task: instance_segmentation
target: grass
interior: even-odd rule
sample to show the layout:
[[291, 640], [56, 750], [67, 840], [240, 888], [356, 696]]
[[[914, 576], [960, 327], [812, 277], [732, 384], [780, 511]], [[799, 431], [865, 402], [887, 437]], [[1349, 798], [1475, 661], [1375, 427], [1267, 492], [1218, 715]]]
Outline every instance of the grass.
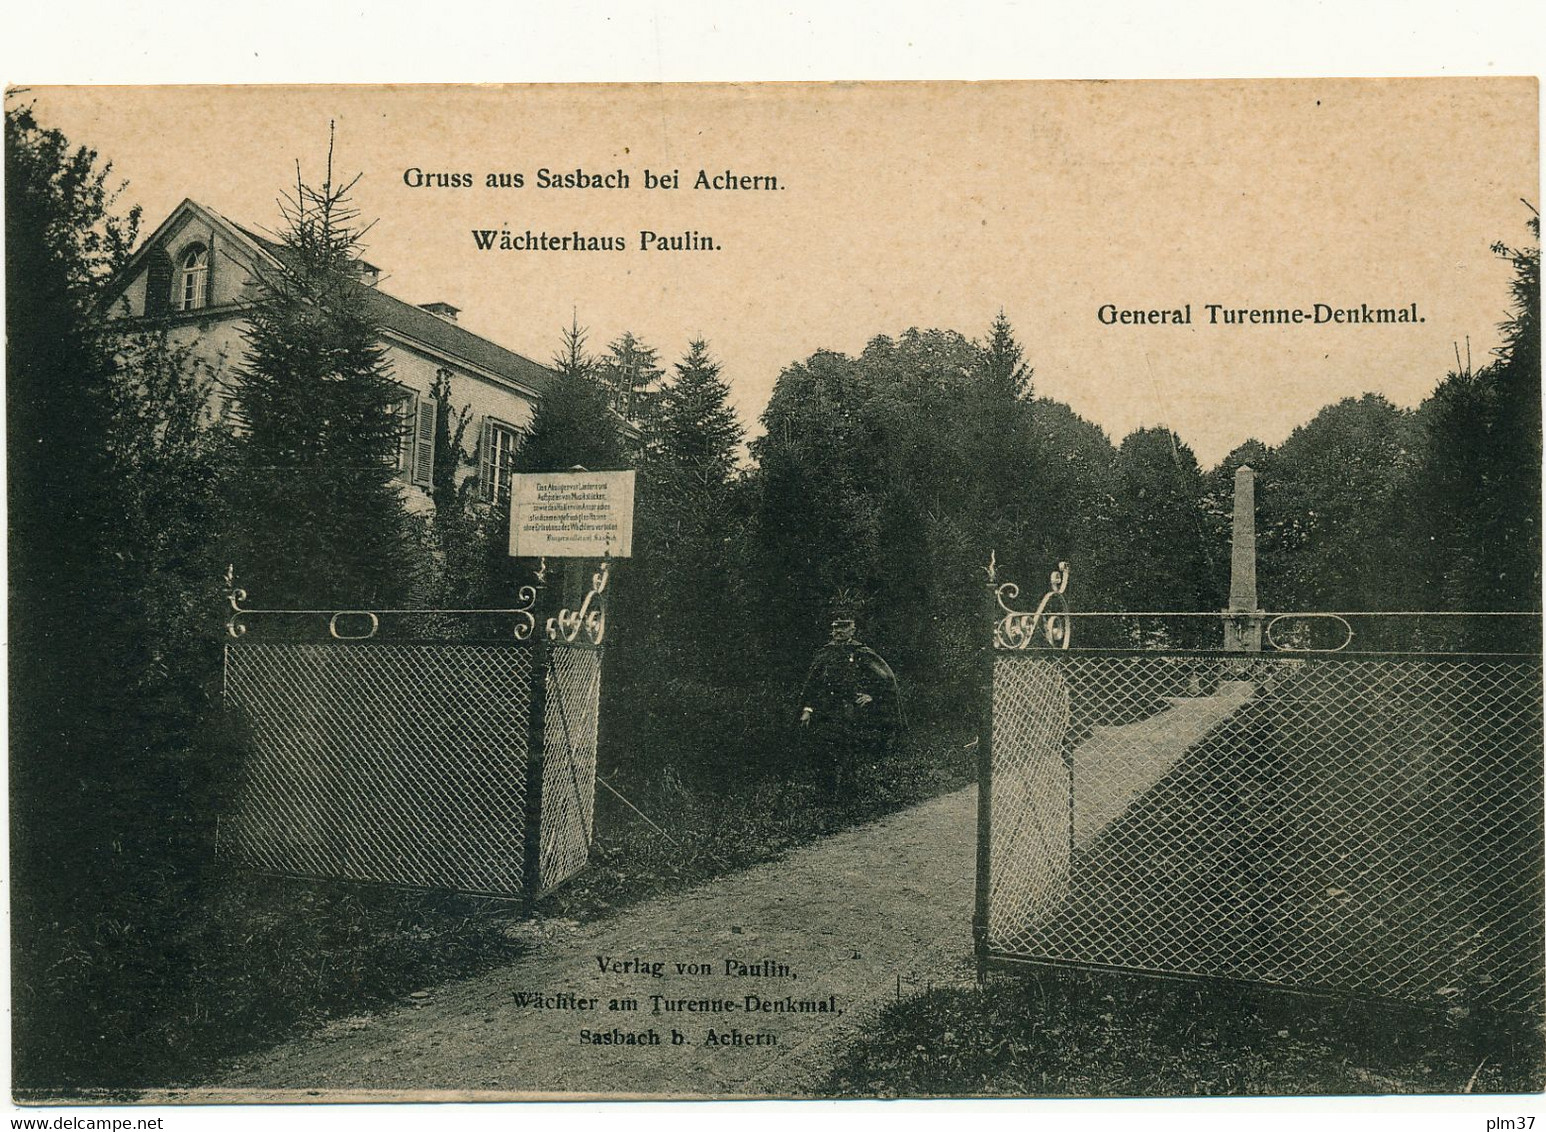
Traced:
[[[1342, 669], [1333, 695], [1260, 695], [1192, 748], [1073, 855], [1070, 892], [1062, 915], [1033, 921], [1039, 953], [1153, 968], [1331, 982], [1356, 973], [1385, 988], [1442, 987], [1421, 1009], [1293, 994], [1241, 983], [1161, 981], [1128, 975], [1048, 968], [993, 980], [986, 989], [941, 989], [895, 1005], [847, 1051], [823, 1088], [833, 1096], [1063, 1096], [1080, 1097], [1540, 1092], [1546, 1086], [1541, 1021], [1497, 1009], [1539, 999], [1538, 814], [1538, 730], [1511, 722], [1484, 696], [1456, 695], [1454, 705], [1400, 700], [1379, 684], [1384, 671]], [[1148, 755], [1136, 742], [1105, 754], [1115, 767], [1076, 766], [1074, 800]], [[1126, 693], [1100, 701], [1101, 725], [1126, 724], [1153, 712], [1142, 696]], [[1435, 735], [1466, 735], [1468, 757], [1440, 761]], [[1490, 952], [1466, 952], [1486, 924]]]
[[91, 1089], [121, 1090], [195, 1082], [207, 1076], [222, 1060], [333, 1016], [378, 1008], [422, 987], [515, 958], [525, 945], [508, 932], [508, 909], [466, 897], [248, 875], [213, 869], [198, 881], [169, 887], [132, 906], [70, 908], [16, 939], [13, 1003], [16, 1012], [14, 1082], [19, 1098], [44, 1099]]
[[[336, 1018], [386, 1008], [419, 990], [511, 962], [531, 947], [530, 921], [518, 902], [325, 881], [261, 876], [225, 868], [188, 846], [163, 845], [155, 853], [96, 862], [97, 887], [62, 900], [52, 892], [46, 912], [20, 889], [13, 911], [13, 1087], [19, 1099], [46, 1100], [209, 1081], [226, 1062]], [[965, 784], [973, 775], [964, 736], [922, 727], [863, 775], [848, 798], [823, 800], [800, 777], [781, 776], [694, 789], [669, 776], [651, 787], [624, 787], [631, 800], [668, 834], [669, 841], [605, 790], [600, 791], [590, 867], [538, 904], [538, 917], [587, 920], [773, 857], [797, 845]], [[198, 868], [175, 868], [171, 862], [192, 860]]]
[[836, 800], [824, 797], [805, 774], [778, 774], [743, 782], [728, 790], [693, 789], [668, 775], [652, 786], [617, 784], [626, 796], [672, 839], [664, 838], [605, 788], [598, 788], [596, 830], [590, 867], [543, 902], [544, 913], [583, 918], [769, 860], [795, 847], [966, 785], [975, 779], [974, 750], [967, 747], [968, 734], [939, 726], [913, 730], [882, 761], [860, 770], [852, 789]]
[[1113, 1097], [1417, 1094], [1540, 1092], [1546, 1084], [1540, 1026], [1513, 1017], [1464, 1018], [1338, 999], [1317, 999], [1259, 988], [1049, 969], [1033, 975], [992, 977], [986, 989], [942, 989], [893, 1005], [845, 1054], [819, 1092], [837, 1097], [962, 1096]]

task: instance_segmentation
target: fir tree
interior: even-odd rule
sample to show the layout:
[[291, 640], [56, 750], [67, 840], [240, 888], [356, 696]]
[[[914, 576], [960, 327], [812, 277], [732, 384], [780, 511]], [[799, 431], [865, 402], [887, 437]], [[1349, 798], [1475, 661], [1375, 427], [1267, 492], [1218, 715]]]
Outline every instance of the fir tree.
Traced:
[[646, 468], [661, 484], [671, 484], [678, 493], [722, 489], [728, 482], [736, 465], [736, 452], [745, 432], [727, 401], [729, 388], [722, 378], [720, 365], [711, 358], [704, 340], [694, 340], [684, 358], [675, 365], [675, 376], [661, 388], [646, 436]]
[[625, 332], [608, 345], [609, 353], [597, 364], [598, 376], [608, 392], [611, 407], [624, 419], [639, 425], [647, 420], [658, 391], [657, 386], [664, 373], [658, 362], [658, 352], [645, 344], [630, 332]]
[[577, 312], [573, 312], [571, 327], [562, 330], [560, 347], [553, 357], [552, 366], [555, 372], [567, 377], [593, 380], [597, 377], [598, 361], [585, 350], [590, 328], [579, 326], [577, 319]]
[[[579, 466], [592, 471], [620, 470], [629, 467], [629, 453], [619, 432], [620, 418], [608, 407], [606, 393], [595, 377], [595, 362], [585, 350], [587, 331], [574, 320], [562, 333], [560, 349], [552, 361], [553, 370], [534, 413], [529, 433], [513, 457], [512, 472], [521, 473], [566, 471]], [[533, 562], [519, 563], [508, 556], [510, 512], [507, 505], [495, 508], [488, 517], [486, 575], [490, 602], [507, 602], [517, 587], [528, 582]], [[571, 582], [581, 575], [577, 570], [571, 573]]]
[[284, 225], [276, 262], [258, 271], [262, 294], [244, 334], [249, 351], [238, 373], [238, 404], [245, 431], [241, 512], [246, 527], [240, 572], [266, 604], [294, 603], [388, 605], [400, 601], [414, 578], [414, 552], [397, 479], [405, 428], [401, 407], [402, 390], [393, 379], [358, 276], [361, 235], [349, 194], [357, 178], [341, 185], [333, 180], [331, 142], [325, 178], [319, 189], [301, 181], [281, 202]]
[[[1474, 371], [1467, 360], [1442, 382], [1420, 411], [1427, 428], [1426, 449], [1414, 494], [1421, 500], [1430, 572], [1428, 603], [1442, 608], [1527, 611], [1541, 608], [1541, 400], [1539, 219], [1532, 215], [1528, 223], [1536, 244], [1518, 249], [1499, 243], [1492, 250], [1513, 267], [1511, 310], [1501, 328], [1503, 340], [1492, 363]], [[1520, 645], [1514, 619], [1466, 624], [1469, 648], [1510, 650]]]
[[596, 362], [585, 350], [587, 331], [576, 322], [562, 332], [561, 348], [552, 361], [554, 372], [534, 414], [531, 430], [513, 459], [515, 472], [562, 471], [580, 465], [592, 471], [626, 469], [629, 462], [618, 428], [621, 419], [608, 407], [606, 392], [595, 378]]
[[[722, 701], [749, 646], [745, 603], [739, 589], [745, 523], [737, 504], [736, 455], [744, 430], [727, 402], [729, 389], [704, 341], [693, 341], [656, 398], [649, 417], [637, 486], [634, 557], [619, 574], [614, 595], [614, 684], [609, 693], [615, 713], [640, 722], [641, 733], [649, 735], [663, 706]], [[651, 773], [694, 765], [697, 759], [724, 756], [718, 748], [686, 742], [680, 736], [646, 745]]]
[[975, 378], [958, 408], [964, 417], [956, 423], [958, 474], [965, 477], [959, 488], [964, 522], [976, 545], [970, 553], [981, 558], [995, 542], [1003, 546], [1010, 568], [1020, 567], [1015, 550], [1036, 548], [1038, 573], [1044, 560], [1058, 561], [1068, 550], [1047, 550], [1048, 516], [1026, 507], [1027, 500], [1041, 493], [1036, 481], [1041, 462], [1034, 441], [1032, 372], [1002, 308], [991, 325], [987, 342], [978, 345]]
[[1033, 370], [1024, 363], [1022, 349], [1014, 337], [1013, 330], [1004, 312], [1001, 308], [991, 327], [988, 341], [981, 349], [980, 375], [982, 383], [991, 394], [1005, 399], [1030, 400], [1033, 396]]

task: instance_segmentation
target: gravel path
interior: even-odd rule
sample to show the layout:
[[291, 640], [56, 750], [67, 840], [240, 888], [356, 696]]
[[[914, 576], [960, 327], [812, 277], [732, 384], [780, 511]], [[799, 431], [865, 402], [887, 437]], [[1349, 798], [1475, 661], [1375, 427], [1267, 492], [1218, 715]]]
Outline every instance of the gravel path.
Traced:
[[[842, 1046], [885, 1003], [933, 985], [970, 981], [976, 790], [968, 787], [860, 828], [833, 835], [769, 863], [641, 904], [595, 923], [549, 922], [531, 925], [542, 938], [531, 954], [512, 965], [449, 985], [382, 1013], [346, 1019], [247, 1060], [214, 1088], [167, 1091], [145, 1100], [202, 1101], [280, 1099], [347, 1101], [433, 1093], [439, 1098], [503, 1096], [801, 1096], [822, 1082]], [[638, 1010], [609, 1009], [628, 997]]]
[[1242, 706], [1255, 693], [1255, 685], [1246, 681], [1224, 681], [1215, 695], [1204, 697], [1178, 697], [1168, 700], [1169, 709], [1139, 722], [1121, 726], [1094, 727], [1092, 735], [1072, 753], [1074, 782], [1079, 804], [1074, 813], [1074, 845], [1082, 849], [1119, 818], [1133, 802], [1147, 794], [1193, 746]]

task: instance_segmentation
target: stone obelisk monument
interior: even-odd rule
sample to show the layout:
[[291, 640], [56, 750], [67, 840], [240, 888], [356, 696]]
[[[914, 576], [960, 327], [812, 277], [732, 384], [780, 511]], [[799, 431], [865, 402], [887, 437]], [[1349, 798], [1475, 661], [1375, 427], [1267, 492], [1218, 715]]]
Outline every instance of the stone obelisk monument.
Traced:
[[1256, 576], [1256, 551], [1254, 497], [1254, 470], [1244, 464], [1235, 473], [1232, 528], [1231, 580], [1229, 604], [1224, 621], [1226, 651], [1260, 651], [1262, 639], [1262, 612], [1258, 607]]

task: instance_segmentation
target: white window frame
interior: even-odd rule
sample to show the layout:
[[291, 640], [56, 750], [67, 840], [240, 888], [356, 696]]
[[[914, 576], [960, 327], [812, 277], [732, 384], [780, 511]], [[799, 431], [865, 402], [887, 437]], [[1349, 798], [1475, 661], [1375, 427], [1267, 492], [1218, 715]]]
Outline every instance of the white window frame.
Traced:
[[184, 249], [179, 256], [173, 307], [180, 311], [201, 309], [207, 306], [210, 250], [206, 244], [196, 243]]
[[[505, 420], [486, 415], [483, 423], [481, 473], [482, 471], [481, 493], [483, 500], [497, 506], [508, 503], [510, 494], [510, 478], [514, 457], [525, 438], [525, 430]], [[498, 453], [495, 449], [496, 433], [508, 437], [508, 446], [503, 445]]]
[[400, 434], [395, 465], [397, 472], [407, 482], [412, 483], [417, 439], [418, 408], [421, 394], [410, 387], [399, 385], [399, 396], [393, 404], [394, 410], [399, 422]]

